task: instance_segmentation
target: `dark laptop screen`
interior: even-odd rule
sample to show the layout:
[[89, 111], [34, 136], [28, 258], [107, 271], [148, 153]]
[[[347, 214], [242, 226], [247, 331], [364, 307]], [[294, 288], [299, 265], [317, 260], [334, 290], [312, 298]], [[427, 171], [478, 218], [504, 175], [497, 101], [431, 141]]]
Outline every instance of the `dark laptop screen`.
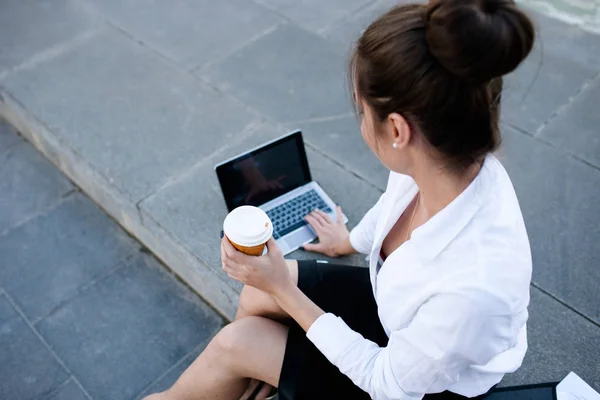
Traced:
[[241, 205], [251, 205], [258, 206], [310, 182], [311, 178], [301, 133], [298, 131], [220, 165], [215, 168], [229, 211]]

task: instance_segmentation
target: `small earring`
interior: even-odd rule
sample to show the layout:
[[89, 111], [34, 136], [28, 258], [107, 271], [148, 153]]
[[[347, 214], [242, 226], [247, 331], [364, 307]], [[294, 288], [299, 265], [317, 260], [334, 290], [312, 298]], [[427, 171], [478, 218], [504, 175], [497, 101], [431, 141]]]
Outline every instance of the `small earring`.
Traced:
[[398, 148], [398, 143], [396, 142], [394, 142], [392, 146], [395, 150], [396, 149]]

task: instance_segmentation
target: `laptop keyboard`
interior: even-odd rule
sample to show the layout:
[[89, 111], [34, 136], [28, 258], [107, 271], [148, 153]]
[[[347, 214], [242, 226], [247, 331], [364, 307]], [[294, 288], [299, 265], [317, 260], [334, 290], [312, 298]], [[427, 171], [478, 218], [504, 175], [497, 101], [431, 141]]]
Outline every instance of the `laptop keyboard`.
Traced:
[[313, 189], [295, 198], [266, 212], [273, 224], [274, 228], [274, 238], [278, 239], [295, 230], [307, 224], [308, 223], [304, 220], [305, 216], [316, 209], [319, 209], [327, 213], [332, 211]]

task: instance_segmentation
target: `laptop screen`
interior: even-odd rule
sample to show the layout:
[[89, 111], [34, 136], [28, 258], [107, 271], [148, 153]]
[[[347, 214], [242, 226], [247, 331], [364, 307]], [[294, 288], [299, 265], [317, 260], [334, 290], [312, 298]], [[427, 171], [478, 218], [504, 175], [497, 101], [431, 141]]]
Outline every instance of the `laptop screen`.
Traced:
[[267, 144], [217, 166], [216, 171], [229, 211], [241, 205], [250, 205], [259, 206], [310, 182], [311, 178], [301, 133], [299, 130]]

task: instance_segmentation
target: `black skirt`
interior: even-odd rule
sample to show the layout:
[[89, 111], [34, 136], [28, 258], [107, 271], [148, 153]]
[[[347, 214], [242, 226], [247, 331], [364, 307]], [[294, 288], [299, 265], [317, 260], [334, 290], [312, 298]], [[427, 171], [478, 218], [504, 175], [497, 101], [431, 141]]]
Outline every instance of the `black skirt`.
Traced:
[[[380, 322], [367, 268], [317, 263], [313, 261], [298, 261], [299, 272], [298, 287], [316, 304], [325, 311], [342, 318], [348, 326], [368, 339], [383, 347], [387, 346], [388, 338]], [[371, 397], [356, 385], [324, 356], [308, 339], [303, 329], [295, 323], [291, 323], [283, 363], [278, 391], [280, 400], [315, 400], [346, 399], [367, 400]], [[428, 400], [465, 399], [465, 397], [449, 392], [427, 395], [423, 398]]]

